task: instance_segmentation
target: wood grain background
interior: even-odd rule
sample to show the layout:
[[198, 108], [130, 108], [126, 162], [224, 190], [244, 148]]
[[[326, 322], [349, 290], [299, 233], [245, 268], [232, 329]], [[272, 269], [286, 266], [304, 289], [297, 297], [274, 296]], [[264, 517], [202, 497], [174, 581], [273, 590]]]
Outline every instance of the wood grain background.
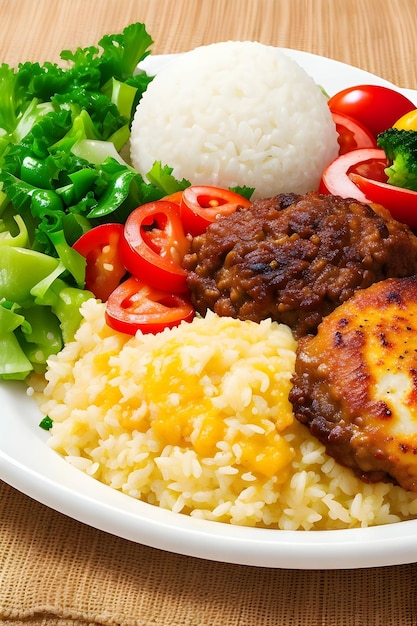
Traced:
[[357, 66], [381, 76], [403, 87], [417, 88], [416, 40], [417, 26], [417, 0], [137, 0], [0, 0], [1, 31], [0, 44], [0, 60], [14, 65], [25, 60], [58, 61], [61, 49], [95, 44], [103, 34], [117, 32], [133, 21], [143, 21], [154, 40], [153, 52], [157, 54], [181, 52], [203, 44], [229, 39], [250, 39], [273, 45], [294, 48], [333, 58]]

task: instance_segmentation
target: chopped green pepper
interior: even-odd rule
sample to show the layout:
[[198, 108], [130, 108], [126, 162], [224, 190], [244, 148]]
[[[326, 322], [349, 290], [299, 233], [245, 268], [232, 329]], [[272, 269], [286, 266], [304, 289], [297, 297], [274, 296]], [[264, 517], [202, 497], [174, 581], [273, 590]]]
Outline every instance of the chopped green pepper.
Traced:
[[42, 159], [37, 159], [30, 155], [28, 155], [23, 158], [20, 171], [20, 176], [22, 180], [36, 187], [44, 189], [53, 189], [52, 179], [57, 177], [59, 170], [52, 158]]
[[130, 186], [132, 182], [138, 175], [138, 173], [129, 168], [123, 168], [123, 170], [117, 172], [112, 176], [111, 183], [99, 201], [96, 207], [91, 210], [87, 217], [90, 218], [100, 218], [113, 213], [121, 206], [128, 196], [130, 191]]
[[63, 187], [56, 189], [56, 193], [61, 197], [64, 203], [68, 206], [74, 205], [80, 201], [91, 188], [98, 176], [98, 171], [89, 167], [85, 167], [69, 175], [69, 178], [71, 182]]

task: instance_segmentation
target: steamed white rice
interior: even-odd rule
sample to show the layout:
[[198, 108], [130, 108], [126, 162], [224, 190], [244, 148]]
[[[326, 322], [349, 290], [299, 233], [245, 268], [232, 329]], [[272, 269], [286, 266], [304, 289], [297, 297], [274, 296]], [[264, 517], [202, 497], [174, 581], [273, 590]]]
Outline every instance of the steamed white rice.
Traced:
[[131, 145], [131, 159], [134, 166], [144, 177], [156, 160], [173, 168], [174, 175], [180, 179], [185, 178], [193, 184], [213, 185], [227, 188], [245, 185], [256, 189], [253, 197], [267, 197], [283, 192], [303, 193], [317, 189], [324, 168], [338, 153], [337, 133], [323, 93], [310, 76], [293, 60], [275, 48], [255, 42], [228, 41], [199, 47], [176, 58], [161, 69], [148, 88], [139, 104], [132, 124]]
[[75, 339], [49, 361], [46, 390], [36, 396], [42, 411], [53, 419], [49, 444], [69, 462], [92, 477], [130, 496], [173, 511], [203, 519], [241, 525], [293, 530], [332, 529], [369, 526], [400, 521], [417, 515], [417, 495], [387, 483], [367, 485], [326, 455], [324, 447], [309, 435], [308, 429], [294, 420], [287, 398], [294, 366], [296, 343], [289, 328], [267, 320], [259, 324], [219, 317], [212, 313], [156, 335], [126, 336], [113, 331], [105, 324], [103, 304], [91, 299], [81, 307], [84, 319]]

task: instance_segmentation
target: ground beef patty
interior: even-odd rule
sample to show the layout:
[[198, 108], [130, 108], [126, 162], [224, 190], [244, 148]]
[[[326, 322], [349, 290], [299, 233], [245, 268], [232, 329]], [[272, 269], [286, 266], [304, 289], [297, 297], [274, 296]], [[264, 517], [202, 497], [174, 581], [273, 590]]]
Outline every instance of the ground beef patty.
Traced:
[[417, 239], [409, 228], [391, 218], [382, 207], [376, 212], [370, 206], [351, 200], [312, 192], [304, 195], [282, 194], [272, 198], [255, 201], [248, 209], [241, 209], [229, 216], [220, 218], [208, 227], [205, 233], [193, 239], [191, 250], [184, 260], [184, 267], [189, 271], [188, 284], [196, 310], [204, 315], [209, 308], [220, 315], [257, 321], [267, 318], [289, 325], [298, 337], [315, 332], [320, 321], [357, 290], [389, 277], [406, 277], [417, 273]]

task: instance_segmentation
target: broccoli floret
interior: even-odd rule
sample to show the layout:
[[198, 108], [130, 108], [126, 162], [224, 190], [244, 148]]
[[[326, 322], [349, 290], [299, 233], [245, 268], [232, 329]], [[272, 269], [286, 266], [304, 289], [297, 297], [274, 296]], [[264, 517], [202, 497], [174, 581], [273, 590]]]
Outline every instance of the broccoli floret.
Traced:
[[389, 128], [378, 135], [377, 142], [378, 146], [383, 149], [390, 164], [385, 170], [388, 177], [388, 183], [400, 187], [412, 190], [417, 191], [417, 131]]

